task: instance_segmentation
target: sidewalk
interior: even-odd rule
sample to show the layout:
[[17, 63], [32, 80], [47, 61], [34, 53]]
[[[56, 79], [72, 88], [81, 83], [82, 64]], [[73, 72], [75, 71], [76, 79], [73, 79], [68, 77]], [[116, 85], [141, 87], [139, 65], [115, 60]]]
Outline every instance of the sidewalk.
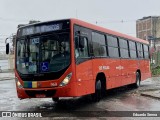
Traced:
[[160, 101], [160, 77], [153, 77], [143, 82], [143, 85], [150, 85], [146, 88], [148, 89], [143, 89], [143, 86], [142, 88], [141, 86], [139, 91], [141, 96], [144, 96], [152, 98], [159, 99]]
[[4, 71], [0, 72], [0, 81], [5, 80], [11, 80], [15, 78], [15, 75], [13, 70], [2, 70]]
[[141, 92], [141, 95], [144, 96], [153, 98], [158, 99], [160, 100], [160, 90], [154, 90], [156, 91], [151, 91]]

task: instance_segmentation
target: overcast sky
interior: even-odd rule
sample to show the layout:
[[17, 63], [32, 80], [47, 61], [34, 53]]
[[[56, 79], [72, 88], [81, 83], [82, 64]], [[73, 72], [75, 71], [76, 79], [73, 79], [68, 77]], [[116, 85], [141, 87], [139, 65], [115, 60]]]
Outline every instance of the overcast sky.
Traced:
[[18, 23], [19, 24], [23, 24], [28, 23], [29, 20], [38, 20], [43, 21], [59, 19], [70, 18], [77, 18], [91, 23], [96, 24], [96, 20], [98, 25], [114, 30], [127, 34], [134, 36], [136, 35], [136, 28], [135, 24], [136, 20], [141, 18], [145, 16], [156, 16], [160, 15], [160, 0], [0, 0], [0, 39], [1, 39], [10, 35], [13, 33], [16, 33]]

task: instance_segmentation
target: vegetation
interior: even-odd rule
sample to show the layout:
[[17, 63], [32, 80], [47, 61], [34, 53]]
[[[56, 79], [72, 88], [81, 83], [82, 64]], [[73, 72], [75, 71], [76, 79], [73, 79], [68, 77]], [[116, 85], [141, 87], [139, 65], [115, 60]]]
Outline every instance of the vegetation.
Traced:
[[156, 67], [151, 69], [152, 73], [152, 75], [160, 75], [160, 66], [158, 66]]

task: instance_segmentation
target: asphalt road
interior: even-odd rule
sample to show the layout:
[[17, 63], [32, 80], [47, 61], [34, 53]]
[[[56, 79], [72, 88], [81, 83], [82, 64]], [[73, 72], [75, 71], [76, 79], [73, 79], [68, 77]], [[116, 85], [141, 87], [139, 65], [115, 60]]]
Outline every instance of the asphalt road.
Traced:
[[[17, 98], [15, 85], [15, 81], [13, 80], [8, 80], [0, 81], [0, 111], [18, 111], [39, 112], [44, 112], [45, 110], [44, 116], [50, 116], [58, 118], [73, 119], [77, 118], [79, 119], [84, 118], [88, 119], [88, 116], [95, 118], [93, 119], [98, 119], [103, 118], [105, 119], [107, 112], [112, 111], [160, 111], [160, 100], [151, 98], [149, 97], [141, 96], [140, 92], [142, 91], [149, 90], [160, 89], [160, 82], [159, 78], [152, 78], [154, 79], [149, 79], [141, 83], [141, 87], [137, 89], [134, 89], [129, 86], [128, 87], [124, 87], [112, 90], [107, 92], [107, 94], [101, 101], [97, 103], [91, 102], [89, 96], [86, 96], [78, 98], [68, 98], [66, 99], [62, 98], [58, 103], [54, 103], [51, 98], [37, 99], [39, 98], [33, 99], [28, 99], [20, 100]], [[109, 119], [111, 119], [115, 120], [116, 119], [132, 119], [134, 120], [135, 118], [131, 118], [124, 117], [126, 118], [119, 117], [121, 118], [115, 118], [113, 117]], [[150, 118], [143, 118], [145, 117], [138, 118], [136, 117], [136, 119], [152, 119]], [[157, 118], [152, 118], [153, 119], [159, 119]], [[67, 111], [73, 111], [71, 112], [67, 113], [69, 112]], [[116, 114], [120, 114], [122, 113], [118, 113]]]

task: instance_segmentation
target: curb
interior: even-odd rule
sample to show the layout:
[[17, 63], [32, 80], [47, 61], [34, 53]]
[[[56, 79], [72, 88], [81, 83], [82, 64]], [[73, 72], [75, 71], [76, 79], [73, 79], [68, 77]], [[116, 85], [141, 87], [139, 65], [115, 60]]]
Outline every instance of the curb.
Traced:
[[152, 95], [145, 93], [141, 93], [141, 96], [150, 97], [150, 98], [159, 99], [160, 101], [160, 97]]
[[142, 90], [144, 89], [138, 91], [142, 93], [143, 92], [147, 92], [160, 90], [160, 88], [155, 88], [157, 89], [153, 88], [152, 89], [148, 89]]

